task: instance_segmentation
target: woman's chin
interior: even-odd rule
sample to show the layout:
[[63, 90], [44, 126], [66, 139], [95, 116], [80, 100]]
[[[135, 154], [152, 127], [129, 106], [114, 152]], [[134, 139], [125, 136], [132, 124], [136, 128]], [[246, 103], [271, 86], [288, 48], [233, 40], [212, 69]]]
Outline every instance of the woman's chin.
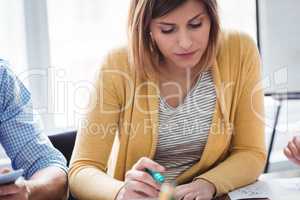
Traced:
[[186, 69], [184, 70], [188, 70], [194, 68], [197, 64], [197, 62], [183, 62], [185, 63], [181, 63], [177, 65], [177, 67], [183, 70]]

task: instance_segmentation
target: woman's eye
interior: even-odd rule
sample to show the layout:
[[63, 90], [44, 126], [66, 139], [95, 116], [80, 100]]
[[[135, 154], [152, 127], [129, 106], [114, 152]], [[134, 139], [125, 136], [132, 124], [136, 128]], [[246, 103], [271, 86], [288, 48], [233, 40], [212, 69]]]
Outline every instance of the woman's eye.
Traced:
[[202, 22], [198, 23], [191, 24], [189, 25], [193, 28], [197, 28], [202, 26]]
[[174, 29], [172, 28], [170, 29], [161, 29], [161, 32], [165, 34], [167, 34], [173, 32]]

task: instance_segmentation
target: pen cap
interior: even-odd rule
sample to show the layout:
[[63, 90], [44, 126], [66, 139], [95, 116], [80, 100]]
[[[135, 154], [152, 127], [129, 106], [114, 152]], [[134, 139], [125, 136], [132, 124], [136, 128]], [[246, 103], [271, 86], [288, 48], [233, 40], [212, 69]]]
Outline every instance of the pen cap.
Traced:
[[148, 169], [146, 169], [146, 172], [150, 174], [155, 181], [161, 184], [164, 183], [165, 179], [165, 177], [161, 174], [158, 172]]

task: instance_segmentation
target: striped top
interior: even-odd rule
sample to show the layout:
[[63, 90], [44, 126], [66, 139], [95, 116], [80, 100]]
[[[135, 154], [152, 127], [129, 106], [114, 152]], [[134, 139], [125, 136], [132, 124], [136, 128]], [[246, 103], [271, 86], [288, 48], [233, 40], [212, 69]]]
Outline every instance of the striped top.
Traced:
[[169, 105], [163, 97], [160, 97], [159, 114], [159, 136], [156, 154], [154, 160], [168, 169], [164, 174], [166, 178], [166, 181], [172, 181], [176, 179], [176, 177], [188, 169], [200, 160], [203, 151], [207, 140], [215, 107], [216, 96], [215, 89], [211, 73], [211, 71], [202, 72], [193, 88], [189, 91], [182, 104], [181, 104], [175, 108]]

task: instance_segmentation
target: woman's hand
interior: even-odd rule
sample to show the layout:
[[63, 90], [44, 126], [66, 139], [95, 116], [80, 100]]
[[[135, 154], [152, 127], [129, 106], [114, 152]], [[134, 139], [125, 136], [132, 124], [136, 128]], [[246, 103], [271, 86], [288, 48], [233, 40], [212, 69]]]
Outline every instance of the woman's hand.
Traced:
[[289, 160], [300, 166], [300, 136], [297, 136], [293, 138], [292, 141], [289, 142], [286, 148], [284, 148], [284, 153]]
[[203, 179], [199, 179], [195, 181], [185, 185], [177, 186], [175, 190], [175, 198], [178, 200], [211, 200], [213, 197], [216, 190], [215, 186], [211, 183]]
[[148, 158], [144, 157], [143, 156], [132, 168], [132, 169], [127, 172], [125, 178], [125, 184], [123, 188], [122, 188], [117, 196], [116, 200], [129, 200], [143, 198], [157, 198], [159, 194], [160, 190], [160, 185], [154, 181], [154, 179], [146, 172], [145, 171], [146, 168], [152, 170], [160, 172], [164, 172], [165, 168], [157, 163]]

